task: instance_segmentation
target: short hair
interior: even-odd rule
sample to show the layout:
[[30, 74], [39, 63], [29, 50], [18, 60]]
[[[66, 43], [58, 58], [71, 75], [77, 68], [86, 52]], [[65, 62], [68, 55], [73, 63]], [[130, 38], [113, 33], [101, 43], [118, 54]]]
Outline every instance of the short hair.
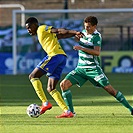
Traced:
[[37, 23], [38, 23], [38, 22], [37, 18], [33, 17], [31, 17], [27, 19], [25, 23], [25, 24], [30, 23], [30, 24]]
[[86, 23], [90, 22], [92, 26], [99, 24], [98, 23], [98, 21], [96, 17], [94, 16], [88, 16], [90, 17], [86, 17], [84, 20], [85, 24]]

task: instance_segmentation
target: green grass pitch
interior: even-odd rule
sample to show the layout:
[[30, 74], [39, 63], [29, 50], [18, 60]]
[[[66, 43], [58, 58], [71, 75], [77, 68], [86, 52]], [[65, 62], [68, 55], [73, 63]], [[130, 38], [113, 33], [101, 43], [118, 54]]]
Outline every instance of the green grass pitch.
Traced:
[[[49, 101], [53, 104], [53, 108], [42, 115], [38, 118], [30, 118], [26, 113], [26, 109], [29, 104], [34, 103], [41, 105], [41, 103], [37, 96], [28, 79], [28, 75], [19, 75], [15, 76], [9, 75], [0, 75], [0, 133], [133, 133], [133, 116], [131, 116], [129, 111], [125, 108], [106, 92], [102, 89], [93, 87], [88, 81], [83, 87], [79, 88], [74, 85], [71, 89], [73, 96], [73, 101], [75, 109], [77, 116], [73, 118], [67, 119], [56, 119], [55, 116], [61, 114], [62, 110], [57, 106], [55, 102], [46, 91], [47, 80], [46, 80], [45, 76], [41, 78], [45, 92]], [[132, 106], [133, 106], [133, 74], [107, 74], [108, 78], [110, 79], [110, 83], [117, 89], [121, 91]], [[57, 88], [60, 92], [59, 85], [58, 84]]]

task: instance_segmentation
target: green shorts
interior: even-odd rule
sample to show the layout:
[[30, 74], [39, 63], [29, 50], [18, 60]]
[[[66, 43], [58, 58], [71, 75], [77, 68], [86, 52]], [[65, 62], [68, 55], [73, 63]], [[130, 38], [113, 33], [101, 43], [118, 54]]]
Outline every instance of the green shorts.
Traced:
[[100, 67], [97, 66], [96, 68], [74, 68], [76, 69], [72, 71], [64, 78], [67, 79], [73, 84], [71, 85], [75, 85], [75, 84], [80, 87], [87, 81], [89, 80], [93, 85], [98, 87], [102, 87], [106, 86], [110, 84], [108, 79]]

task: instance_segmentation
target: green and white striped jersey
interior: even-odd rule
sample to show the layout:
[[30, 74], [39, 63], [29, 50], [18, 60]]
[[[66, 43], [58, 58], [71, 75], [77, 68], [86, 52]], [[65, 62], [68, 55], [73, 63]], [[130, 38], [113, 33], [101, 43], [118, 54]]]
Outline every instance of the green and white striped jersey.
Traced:
[[[81, 32], [83, 32], [85, 36], [84, 38], [80, 38], [79, 46], [80, 44], [81, 46], [86, 48], [93, 49], [95, 45], [96, 46], [100, 46], [101, 47], [102, 40], [101, 35], [96, 29], [95, 32], [92, 34], [88, 34], [88, 36], [85, 29]], [[98, 56], [95, 56], [87, 53], [80, 50], [79, 51], [79, 59], [77, 67], [84, 68], [96, 68], [96, 65], [100, 65], [100, 60]]]

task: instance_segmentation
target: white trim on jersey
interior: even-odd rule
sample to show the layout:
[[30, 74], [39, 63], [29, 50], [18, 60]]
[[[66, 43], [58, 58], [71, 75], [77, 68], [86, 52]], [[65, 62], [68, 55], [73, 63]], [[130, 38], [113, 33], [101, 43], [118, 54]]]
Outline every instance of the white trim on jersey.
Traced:
[[95, 63], [87, 60], [83, 60], [79, 58], [79, 63], [85, 65], [91, 65], [93, 63]]
[[96, 66], [77, 66], [77, 68], [96, 68]]
[[79, 56], [81, 56], [85, 58], [93, 58], [93, 55], [85, 54], [84, 52], [84, 54], [79, 52], [79, 54], [78, 52]]

